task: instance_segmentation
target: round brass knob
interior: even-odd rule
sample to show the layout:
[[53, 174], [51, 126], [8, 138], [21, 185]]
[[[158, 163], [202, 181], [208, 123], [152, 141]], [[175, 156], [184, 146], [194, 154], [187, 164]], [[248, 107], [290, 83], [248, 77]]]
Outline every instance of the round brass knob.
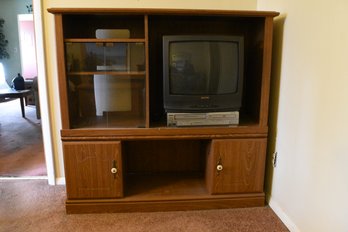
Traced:
[[115, 168], [111, 168], [111, 173], [116, 174], [117, 173], [117, 169]]

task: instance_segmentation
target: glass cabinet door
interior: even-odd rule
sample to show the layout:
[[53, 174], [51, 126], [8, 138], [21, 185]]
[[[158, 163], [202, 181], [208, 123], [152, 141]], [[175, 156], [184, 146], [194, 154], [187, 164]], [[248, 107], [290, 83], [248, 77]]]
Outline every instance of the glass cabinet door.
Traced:
[[144, 43], [140, 42], [68, 42], [65, 44], [66, 56], [66, 64], [69, 106], [69, 115], [71, 128], [112, 128], [145, 127], [145, 75], [145, 56]]

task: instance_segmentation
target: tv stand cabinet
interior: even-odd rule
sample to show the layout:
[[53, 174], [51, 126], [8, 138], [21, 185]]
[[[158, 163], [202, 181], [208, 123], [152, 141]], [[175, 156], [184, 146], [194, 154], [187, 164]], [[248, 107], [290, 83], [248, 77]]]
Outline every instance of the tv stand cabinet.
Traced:
[[[67, 213], [85, 213], [182, 210], [261, 206], [265, 204], [264, 183], [265, 162], [268, 132], [268, 108], [270, 81], [273, 19], [278, 12], [206, 10], [140, 9], [86, 9], [52, 8], [47, 10], [54, 14], [56, 35], [59, 89], [62, 124], [61, 137], [63, 144], [64, 162], [67, 194], [66, 207]], [[244, 37], [244, 79], [243, 102], [240, 112], [240, 124], [236, 126], [167, 127], [164, 118], [162, 68], [162, 35], [199, 34], [236, 35]]]

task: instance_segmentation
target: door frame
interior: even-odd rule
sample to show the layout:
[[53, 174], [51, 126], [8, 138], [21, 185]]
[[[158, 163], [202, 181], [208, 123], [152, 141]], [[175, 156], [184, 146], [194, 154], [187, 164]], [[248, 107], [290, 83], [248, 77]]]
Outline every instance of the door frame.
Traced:
[[46, 163], [47, 172], [48, 184], [52, 185], [56, 185], [55, 174], [53, 148], [50, 112], [49, 110], [47, 76], [45, 59], [44, 38], [43, 23], [42, 0], [32, 0], [33, 8], [33, 12], [35, 32], [35, 39], [37, 59], [38, 82], [39, 92], [39, 96], [41, 116], [41, 124], [43, 137], [43, 141], [44, 151]]

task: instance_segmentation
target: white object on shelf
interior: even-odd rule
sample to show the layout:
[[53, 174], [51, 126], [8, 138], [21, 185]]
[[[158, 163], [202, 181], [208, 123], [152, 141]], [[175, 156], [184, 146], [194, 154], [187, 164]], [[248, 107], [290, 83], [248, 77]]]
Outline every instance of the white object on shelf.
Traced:
[[96, 38], [100, 39], [117, 38], [129, 38], [130, 36], [130, 31], [127, 29], [97, 29], [96, 32]]
[[[96, 109], [96, 116], [102, 116], [104, 112], [110, 112], [131, 111], [131, 82], [129, 79], [125, 79], [119, 76], [105, 75], [94, 75], [94, 86]], [[121, 38], [130, 38], [130, 31], [127, 29], [96, 29], [96, 38], [100, 39]], [[128, 69], [123, 65], [119, 65], [115, 64], [110, 66], [97, 66], [97, 70], [109, 71], [114, 70], [121, 71], [125, 71]]]
[[94, 75], [94, 89], [95, 93], [96, 113], [97, 116], [102, 116], [104, 112], [109, 112], [130, 111], [131, 109], [131, 85], [130, 80], [124, 79], [117, 76], [105, 75]]
[[127, 67], [124, 66], [126, 65], [124, 65], [120, 64], [122, 65], [117, 65], [101, 66], [97, 66], [97, 71], [127, 71]]

